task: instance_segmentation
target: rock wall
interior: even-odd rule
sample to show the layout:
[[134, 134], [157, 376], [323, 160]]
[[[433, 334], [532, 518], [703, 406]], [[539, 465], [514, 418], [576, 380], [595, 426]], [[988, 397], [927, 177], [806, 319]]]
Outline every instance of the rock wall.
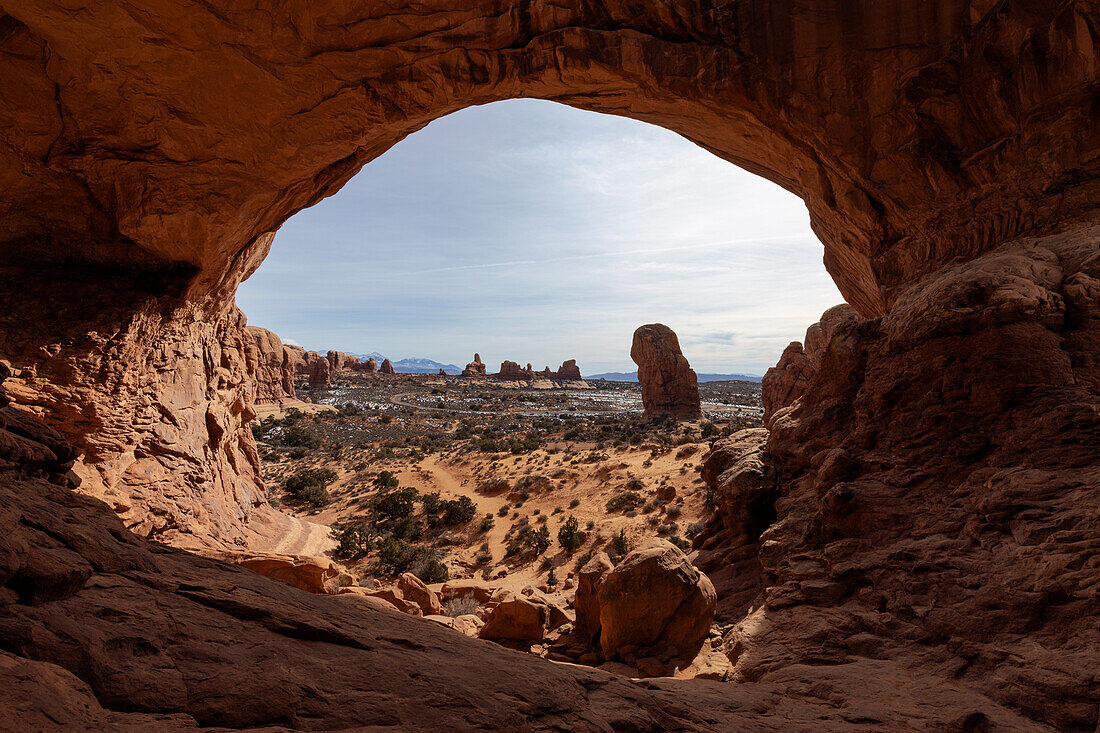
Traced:
[[727, 618], [745, 617], [728, 638], [739, 680], [766, 680], [793, 664], [846, 664], [859, 657], [889, 659], [908, 668], [939, 668], [947, 677], [1057, 730], [1091, 730], [1100, 715], [1100, 685], [1093, 673], [1100, 654], [1100, 605], [1095, 590], [1100, 578], [1094, 560], [1100, 544], [1100, 394], [1096, 356], [1100, 351], [1100, 227], [1009, 242], [972, 262], [956, 265], [902, 294], [885, 318], [861, 319], [847, 306], [832, 309], [807, 333], [806, 348], [794, 344], [764, 384], [769, 430], [745, 431], [718, 443], [705, 462], [704, 478], [716, 489], [717, 518], [698, 541], [702, 568], [741, 568], [741, 574], [711, 575], [725, 597]]
[[272, 402], [295, 397], [294, 384], [297, 360], [301, 357], [299, 352], [283, 345], [278, 336], [269, 330], [253, 326], [246, 326], [246, 333], [252, 337], [254, 347], [246, 350], [245, 355], [249, 372], [254, 374], [255, 384], [254, 398], [257, 403]]
[[[16, 470], [0, 476], [0, 508], [15, 531], [0, 535], [0, 664], [25, 709], [45, 720], [67, 694], [101, 728], [154, 713], [211, 725], [470, 727], [516, 727], [518, 721], [559, 728], [707, 729], [771, 716], [776, 728], [1096, 729], [1098, 392], [1096, 212], [1100, 138], [1096, 100], [1100, 6], [1095, 0], [758, 0], [646, 4], [445, 0], [410, 9], [318, 0], [259, 4], [127, 3], [0, 2], [0, 357], [10, 360], [12, 401], [72, 444], [80, 490], [103, 499], [122, 525], [93, 500]], [[802, 347], [790, 347], [765, 386], [769, 435], [725, 447], [732, 466], [711, 465], [722, 514], [703, 541], [713, 561], [746, 569], [740, 580], [708, 570], [718, 587], [737, 580], [737, 606], [719, 605], [728, 619], [747, 614], [727, 639], [740, 685], [711, 696], [703, 685], [645, 689], [507, 657], [476, 660], [454, 679], [434, 676], [469, 650], [440, 630], [381, 635], [388, 622], [277, 594], [273, 586], [134, 539], [123, 528], [185, 546], [248, 544], [267, 508], [247, 423], [254, 397], [244, 322], [232, 299], [236, 286], [264, 257], [273, 231], [291, 214], [333, 193], [370, 160], [433, 119], [465, 107], [525, 95], [657, 123], [804, 197], [828, 267], [851, 308], [831, 311]], [[420, 637], [427, 648], [459, 646], [443, 665], [406, 664]], [[485, 685], [453, 705], [407, 704], [473, 684]], [[364, 682], [360, 670], [382, 665], [392, 646], [404, 665]], [[258, 648], [275, 677], [233, 675], [256, 664]], [[516, 688], [516, 671], [539, 695], [535, 700]]]

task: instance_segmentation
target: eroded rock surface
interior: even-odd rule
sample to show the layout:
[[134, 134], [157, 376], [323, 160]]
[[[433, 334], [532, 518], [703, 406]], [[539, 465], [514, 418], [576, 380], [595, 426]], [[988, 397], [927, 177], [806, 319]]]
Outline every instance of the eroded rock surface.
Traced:
[[695, 418], [701, 416], [700, 400], [696, 375], [682, 353], [675, 333], [664, 324], [648, 324], [640, 327], [635, 331], [630, 354], [632, 359], [638, 366], [638, 376], [646, 418], [669, 416], [680, 418]]
[[716, 593], [709, 579], [695, 568], [681, 550], [665, 540], [656, 539], [630, 553], [617, 565], [600, 578], [596, 594], [598, 598], [601, 650], [610, 658], [635, 651], [640, 656], [648, 656], [642, 649], [649, 648], [659, 655], [670, 648], [679, 657], [689, 661], [697, 655], [714, 619]]
[[255, 390], [254, 396], [257, 403], [272, 402], [295, 397], [294, 382], [300, 353], [285, 346], [277, 335], [268, 330], [253, 326], [247, 326], [246, 331], [253, 338], [254, 350], [246, 350], [246, 358], [255, 363], [249, 365], [249, 371], [254, 374]]
[[777, 369], [784, 373], [794, 361], [801, 376], [795, 389], [765, 390], [769, 431], [746, 431], [719, 442], [704, 464], [704, 477], [716, 490], [717, 519], [701, 539], [701, 566], [754, 568], [738, 578], [718, 578], [718, 589], [732, 589], [740, 599], [727, 615], [750, 612], [728, 637], [736, 680], [774, 680], [793, 664], [848, 664], [858, 658], [890, 660], [908, 669], [946, 669], [951, 679], [1058, 730], [1089, 730], [1100, 717], [1100, 685], [1091, 671], [1100, 652], [1100, 611], [1093, 558], [1100, 543], [1100, 410], [1095, 354], [1099, 353], [1100, 231], [1090, 228], [1009, 243], [971, 262], [954, 266], [903, 293], [887, 317], [863, 320], [846, 308], [830, 310], [807, 334], [806, 347], [789, 348]]
[[[15, 375], [5, 383], [18, 412], [2, 428], [0, 568], [0, 691], [25, 729], [43, 722], [96, 728], [216, 726], [627, 729], [1095, 729], [1098, 721], [1096, 554], [1100, 466], [1100, 274], [1097, 257], [1097, 2], [747, 0], [739, 3], [475, 3], [458, 0], [412, 9], [317, 0], [241, 5], [20, 0], [0, 9], [0, 273], [0, 343]], [[823, 318], [819, 333], [787, 352], [765, 389], [775, 520], [752, 539], [762, 515], [741, 501], [763, 501], [771, 480], [748, 464], [714, 485], [724, 506], [718, 523], [746, 566], [759, 562], [759, 589], [727, 642], [737, 686], [659, 680], [642, 689], [607, 675], [528, 660], [353, 598], [311, 596], [252, 573], [149, 543], [126, 530], [182, 546], [251, 545], [278, 517], [266, 503], [249, 430], [256, 381], [247, 354], [255, 345], [231, 296], [263, 258], [276, 228], [291, 214], [334, 192], [366, 163], [432, 120], [468, 105], [532, 95], [660, 124], [804, 197], [831, 273], [851, 307]], [[731, 468], [757, 450], [729, 448]], [[389, 669], [365, 681], [362, 669]]]

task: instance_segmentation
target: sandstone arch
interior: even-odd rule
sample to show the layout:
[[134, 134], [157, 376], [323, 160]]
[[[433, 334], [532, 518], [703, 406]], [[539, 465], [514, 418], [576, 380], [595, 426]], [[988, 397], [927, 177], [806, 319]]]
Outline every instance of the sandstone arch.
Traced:
[[[660, 124], [804, 197], [831, 273], [852, 307], [832, 310], [786, 353], [771, 382], [765, 469], [752, 466], [753, 497], [772, 497], [777, 520], [763, 528], [743, 519], [730, 478], [730, 506], [711, 529], [713, 562], [757, 574], [755, 617], [738, 632], [738, 674], [745, 680], [799, 680], [798, 663], [836, 665], [826, 676], [858, 700], [870, 675], [898, 675], [928, 681], [908, 710], [942, 724], [1092, 729], [1097, 723], [1097, 607], [1088, 557], [1099, 541], [1100, 237], [1095, 228], [1100, 131], [1096, 109], [1098, 4], [1092, 0], [780, 0], [572, 3], [436, 0], [408, 8], [330, 0], [213, 3], [0, 1], [0, 269], [0, 345], [17, 372], [4, 389], [78, 447], [82, 489], [106, 500], [132, 530], [188, 546], [230, 544], [269, 519], [246, 424], [252, 413], [248, 337], [231, 293], [263, 259], [275, 228], [294, 212], [337, 190], [365, 163], [433, 119], [466, 106], [519, 96], [544, 98]], [[101, 509], [44, 486], [15, 482], [2, 494], [19, 530], [2, 563], [5, 652], [85, 671], [70, 653], [75, 633], [55, 642], [20, 631], [35, 627], [58, 633], [62, 610], [102, 630], [82, 581], [140, 577], [155, 563], [144, 548], [115, 547]], [[126, 710], [204, 712], [187, 694], [165, 688]], [[648, 696], [616, 723], [669, 725]], [[111, 676], [90, 679], [95, 694], [116, 709], [126, 687]], [[159, 567], [164, 577], [223, 573], [175, 557]], [[355, 632], [311, 628], [301, 633], [349, 647], [365, 643]], [[40, 583], [66, 607], [26, 611]], [[204, 719], [233, 725], [270, 723], [259, 711]], [[185, 650], [170, 645], [153, 656], [188, 668]], [[57, 562], [27, 564], [27, 546]], [[224, 610], [232, 604], [209, 593], [200, 602]], [[117, 648], [97, 661], [124, 664]], [[342, 707], [330, 719], [360, 722]], [[697, 688], [680, 699], [707, 700]]]

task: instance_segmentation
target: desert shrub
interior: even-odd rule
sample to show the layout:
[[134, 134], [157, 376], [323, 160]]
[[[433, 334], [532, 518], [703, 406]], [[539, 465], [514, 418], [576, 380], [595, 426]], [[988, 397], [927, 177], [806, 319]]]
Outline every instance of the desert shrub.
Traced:
[[629, 541], [625, 535], [625, 530], [620, 530], [618, 534], [613, 537], [612, 542], [612, 549], [611, 556], [613, 560], [618, 561], [625, 557], [631, 549]]
[[342, 525], [336, 525], [331, 528], [331, 535], [338, 545], [333, 552], [334, 558], [344, 560], [356, 559], [367, 555], [373, 549], [374, 533], [367, 525], [360, 523], [350, 523]]
[[363, 411], [354, 403], [346, 403], [338, 406], [338, 414], [342, 416], [359, 416]]
[[383, 424], [389, 424], [393, 422], [393, 417], [389, 415], [384, 414], [379, 417], [379, 422]]
[[376, 546], [376, 573], [388, 575], [397, 575], [411, 570], [414, 564], [423, 557], [426, 550], [394, 537], [388, 535], [379, 540]]
[[507, 515], [510, 507], [508, 504], [504, 504], [499, 508], [497, 513], [499, 517], [503, 517]]
[[689, 538], [693, 538], [699, 534], [704, 528], [703, 522], [695, 522], [690, 524], [689, 524], [685, 531], [685, 535]]
[[575, 498], [570, 501], [569, 506], [570, 508], [574, 508], [580, 505], [580, 500], [576, 498]]
[[678, 547], [682, 550], [686, 552], [690, 549], [690, 544], [682, 538], [675, 535], [668, 538], [670, 542]]
[[370, 505], [377, 522], [384, 523], [395, 523], [412, 515], [414, 510], [414, 503], [418, 495], [417, 489], [410, 487], [402, 489], [396, 489], [374, 499]]
[[717, 435], [720, 431], [717, 425], [711, 422], [707, 422], [702, 427], [702, 436], [705, 440]]
[[486, 514], [482, 520], [479, 526], [479, 532], [484, 533], [489, 532], [493, 528], [495, 521], [492, 514]]
[[574, 566], [575, 571], [579, 571], [581, 569], [595, 556], [596, 552], [595, 548], [592, 548], [578, 556]]
[[441, 494], [437, 491], [423, 495], [420, 499], [421, 505], [425, 513], [429, 515], [433, 515], [438, 513], [441, 501]]
[[493, 438], [483, 437], [477, 441], [476, 446], [481, 452], [490, 453], [500, 452], [501, 450], [499, 443]]
[[398, 477], [392, 472], [387, 470], [383, 470], [374, 478], [374, 484], [380, 488], [396, 488], [399, 483]]
[[539, 492], [548, 490], [553, 487], [549, 478], [543, 475], [531, 473], [521, 477], [516, 483], [515, 490], [521, 494], [525, 499], [529, 496], [531, 492]]
[[682, 513], [681, 507], [675, 505], [671, 505], [666, 508], [665, 513], [668, 519], [675, 519], [679, 517]]
[[414, 562], [411, 571], [416, 576], [425, 583], [434, 583], [443, 582], [449, 579], [449, 571], [445, 565], [431, 552], [426, 550], [427, 554]]
[[307, 429], [299, 425], [293, 425], [284, 429], [281, 438], [281, 442], [288, 447], [315, 448], [320, 445], [320, 440]]
[[447, 601], [443, 604], [444, 608], [444, 614], [451, 617], [456, 617], [462, 615], [475, 614], [480, 610], [480, 606], [473, 596], [464, 596], [466, 597], [452, 599]]
[[547, 586], [552, 589], [557, 586], [559, 581], [554, 572], [552, 566], [549, 570], [547, 580]]
[[558, 531], [558, 540], [560, 544], [567, 552], [571, 553], [580, 547], [583, 542], [583, 537], [579, 531], [579, 522], [574, 516], [570, 516]]
[[284, 484], [286, 492], [296, 500], [308, 503], [315, 508], [320, 508], [329, 503], [330, 499], [326, 487], [337, 478], [337, 474], [330, 469], [306, 469], [295, 474], [288, 478]]
[[305, 448], [292, 448], [288, 453], [288, 457], [293, 460], [299, 460], [305, 458], [310, 452]]
[[606, 502], [606, 508], [608, 512], [620, 511], [634, 508], [645, 504], [645, 499], [634, 490], [629, 490], [618, 493]]
[[467, 496], [462, 496], [457, 499], [439, 500], [435, 515], [429, 517], [429, 523], [435, 526], [453, 527], [466, 524], [473, 519], [477, 509], [476, 504]]

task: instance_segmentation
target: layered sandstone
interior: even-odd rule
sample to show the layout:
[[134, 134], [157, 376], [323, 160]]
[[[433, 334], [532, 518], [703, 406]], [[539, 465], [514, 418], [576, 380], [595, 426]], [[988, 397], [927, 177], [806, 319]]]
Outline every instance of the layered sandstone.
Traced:
[[249, 363], [247, 368], [255, 375], [255, 399], [257, 403], [272, 402], [295, 397], [294, 384], [298, 354], [283, 344], [277, 335], [269, 330], [247, 325], [246, 330], [253, 340], [254, 349], [246, 349], [245, 356]]
[[486, 376], [486, 365], [482, 362], [479, 354], [475, 353], [473, 361], [467, 364], [464, 369], [461, 376], [465, 378], [477, 378]]
[[646, 419], [667, 416], [689, 419], [702, 416], [696, 375], [682, 353], [675, 333], [664, 324], [648, 324], [635, 330], [630, 354], [632, 359], [638, 366], [638, 376]]
[[[0, 343], [15, 372], [9, 386], [20, 415], [39, 419], [74, 447], [61, 463], [53, 437], [33, 438], [25, 425], [1, 433], [14, 467], [0, 475], [0, 585], [0, 699], [19, 712], [16, 727], [135, 728], [191, 726], [658, 729], [782, 727], [786, 729], [1094, 730], [1098, 721], [1096, 584], [1100, 290], [1096, 259], [1098, 7], [1094, 1], [749, 0], [732, 3], [448, 3], [409, 10], [314, 0], [273, 4], [93, 3], [23, 0], [0, 9], [0, 263]], [[722, 513], [706, 549], [713, 563], [758, 564], [759, 582], [741, 581], [741, 620], [727, 641], [737, 687], [653, 681], [649, 689], [476, 646], [456, 633], [361, 604], [353, 608], [134, 537], [193, 546], [251, 545], [274, 518], [257, 478], [248, 336], [232, 292], [264, 258], [275, 230], [289, 215], [333, 193], [371, 159], [432, 120], [466, 106], [524, 95], [658, 123], [802, 196], [831, 274], [851, 307], [824, 319], [818, 336], [790, 349], [766, 386], [768, 437], [725, 446], [731, 466], [712, 465]]]

